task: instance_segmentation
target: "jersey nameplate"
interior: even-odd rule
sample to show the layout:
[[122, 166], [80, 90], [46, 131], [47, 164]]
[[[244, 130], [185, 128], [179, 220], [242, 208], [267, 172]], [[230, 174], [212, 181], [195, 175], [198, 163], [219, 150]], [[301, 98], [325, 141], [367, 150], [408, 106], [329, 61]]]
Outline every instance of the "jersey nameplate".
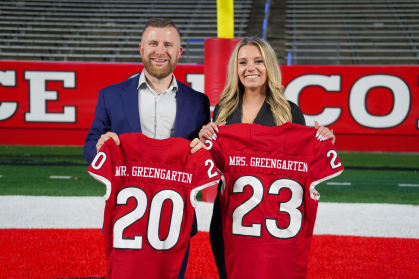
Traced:
[[293, 158], [281, 157], [273, 155], [265, 156], [261, 154], [244, 154], [242, 153], [237, 155], [233, 154], [229, 154], [228, 159], [228, 167], [231, 169], [240, 169], [242, 168], [258, 170], [263, 169], [268, 169], [271, 171], [280, 170], [297, 171], [295, 172], [308, 173], [308, 163], [304, 161], [300, 161]]
[[170, 169], [158, 166], [154, 166], [150, 164], [138, 165], [128, 165], [119, 165], [115, 166], [115, 178], [120, 177], [130, 177], [134, 178], [147, 179], [157, 179], [169, 181], [179, 182], [191, 184], [193, 175], [194, 174], [183, 171], [179, 169]]

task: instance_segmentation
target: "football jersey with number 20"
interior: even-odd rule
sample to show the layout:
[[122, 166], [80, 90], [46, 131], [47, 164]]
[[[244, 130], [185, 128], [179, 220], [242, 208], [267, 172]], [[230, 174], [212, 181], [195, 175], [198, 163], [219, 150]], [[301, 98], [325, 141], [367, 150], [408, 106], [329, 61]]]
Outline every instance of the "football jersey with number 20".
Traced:
[[161, 140], [151, 139], [139, 133], [119, 135], [120, 145], [116, 145], [112, 139], [106, 141], [91, 164], [88, 170], [93, 177], [106, 185], [107, 189], [105, 197], [106, 201], [104, 216], [104, 235], [107, 275], [107, 279], [130, 278], [177, 278], [189, 241], [194, 212], [197, 202], [195, 198], [197, 192], [206, 187], [217, 184], [220, 178], [211, 156], [207, 150], [202, 149], [193, 154], [190, 153], [190, 141], [180, 138], [172, 138]]

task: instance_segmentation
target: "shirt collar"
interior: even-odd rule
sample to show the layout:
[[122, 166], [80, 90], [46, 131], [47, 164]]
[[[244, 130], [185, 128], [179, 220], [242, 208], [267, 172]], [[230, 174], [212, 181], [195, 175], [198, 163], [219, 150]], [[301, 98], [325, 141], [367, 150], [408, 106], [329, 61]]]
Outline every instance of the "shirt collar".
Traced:
[[[146, 80], [144, 71], [144, 69], [140, 75], [140, 76], [138, 84], [137, 89], [139, 89], [143, 86], [146, 86], [150, 88], [151, 90], [151, 88], [147, 82], [147, 80]], [[172, 81], [168, 89], [170, 91], [177, 92], [178, 88], [178, 85], [174, 74], [172, 72]]]

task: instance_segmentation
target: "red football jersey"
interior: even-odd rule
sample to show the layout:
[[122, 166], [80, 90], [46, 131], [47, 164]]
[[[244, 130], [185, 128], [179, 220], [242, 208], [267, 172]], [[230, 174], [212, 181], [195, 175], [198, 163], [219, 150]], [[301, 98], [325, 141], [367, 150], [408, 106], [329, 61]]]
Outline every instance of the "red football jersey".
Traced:
[[290, 123], [286, 123], [280, 126], [268, 127], [252, 124], [237, 124], [220, 127], [217, 140], [207, 141], [211, 153], [222, 176], [223, 183], [220, 195], [220, 203], [223, 219], [223, 232], [225, 260], [228, 278], [306, 278], [309, 253], [320, 194], [314, 189], [317, 184], [340, 174], [344, 169], [332, 143], [328, 140], [319, 142], [315, 137], [316, 129]]
[[194, 212], [197, 202], [195, 198], [198, 191], [206, 187], [217, 184], [220, 178], [210, 154], [207, 150], [202, 149], [191, 155], [190, 142], [182, 138], [172, 138], [161, 140], [151, 139], [139, 133], [119, 135], [120, 145], [116, 145], [113, 140], [107, 140], [102, 147], [89, 167], [88, 172], [96, 179], [106, 185], [107, 191], [105, 196], [106, 202], [104, 216], [104, 233], [107, 275], [107, 279], [130, 278], [177, 278], [189, 241]]

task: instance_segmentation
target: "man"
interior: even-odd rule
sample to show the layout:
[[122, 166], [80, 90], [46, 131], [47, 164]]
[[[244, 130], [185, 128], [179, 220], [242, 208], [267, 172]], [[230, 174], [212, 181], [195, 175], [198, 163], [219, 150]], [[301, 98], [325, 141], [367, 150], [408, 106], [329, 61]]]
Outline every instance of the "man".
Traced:
[[[119, 134], [134, 132], [140, 132], [149, 137], [157, 139], [163, 139], [171, 137], [180, 137], [190, 140], [196, 139], [191, 143], [193, 153], [202, 146], [197, 138], [202, 126], [210, 122], [209, 100], [207, 96], [194, 90], [175, 79], [173, 72], [181, 55], [183, 50], [181, 46], [180, 33], [172, 20], [158, 18], [151, 18], [145, 25], [139, 47], [144, 67], [143, 72], [137, 76], [117, 84], [103, 88], [99, 93], [94, 119], [89, 132], [85, 139], [84, 154], [86, 162], [91, 163], [98, 151], [105, 141], [111, 138], [119, 145]], [[189, 254], [189, 246], [188, 246], [178, 278], [184, 278]], [[198, 232], [195, 215], [190, 236], [194, 236]]]

